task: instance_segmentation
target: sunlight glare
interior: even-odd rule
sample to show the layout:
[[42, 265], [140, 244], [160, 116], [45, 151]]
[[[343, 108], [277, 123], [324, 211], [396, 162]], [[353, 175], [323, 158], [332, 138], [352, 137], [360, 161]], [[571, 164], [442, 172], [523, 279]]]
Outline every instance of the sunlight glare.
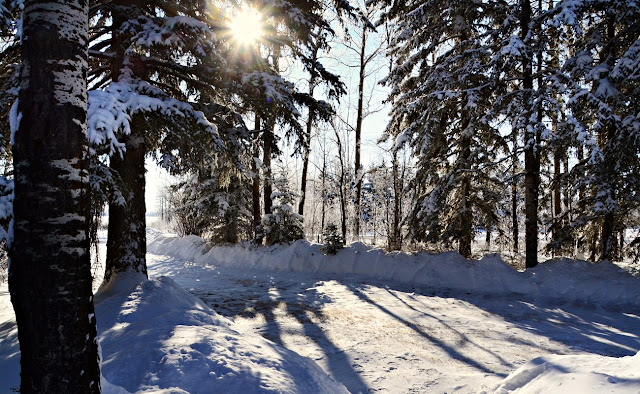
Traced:
[[259, 40], [262, 35], [262, 19], [260, 13], [256, 10], [249, 8], [245, 8], [240, 11], [231, 19], [230, 28], [233, 35], [236, 41], [244, 45], [248, 45]]

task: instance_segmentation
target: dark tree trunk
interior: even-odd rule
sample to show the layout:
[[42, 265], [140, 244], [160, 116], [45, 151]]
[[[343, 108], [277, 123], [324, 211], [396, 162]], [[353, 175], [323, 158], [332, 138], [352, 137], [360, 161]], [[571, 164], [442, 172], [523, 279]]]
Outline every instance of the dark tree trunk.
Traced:
[[[553, 151], [553, 155], [554, 175], [552, 184], [553, 186], [553, 215], [554, 219], [552, 229], [552, 239], [557, 242], [560, 236], [560, 230], [564, 223], [559, 220], [563, 212], [562, 205], [562, 171], [561, 166], [563, 161], [567, 159], [567, 149], [563, 146], [556, 146]], [[557, 29], [551, 27], [548, 32], [549, 38], [549, 48], [550, 56], [549, 63], [551, 68], [555, 69], [559, 68], [558, 42], [559, 37]], [[558, 129], [558, 118], [561, 114], [554, 113], [550, 115], [552, 124], [552, 132], [557, 135]], [[548, 9], [554, 8], [554, 0], [548, 0]], [[556, 248], [553, 255], [558, 254], [559, 248]], [[560, 103], [560, 97], [556, 94], [556, 98]]]
[[361, 156], [361, 140], [364, 105], [364, 87], [366, 60], [366, 33], [368, 28], [365, 26], [362, 30], [362, 38], [360, 52], [359, 78], [358, 83], [358, 98], [355, 133], [355, 164], [354, 166], [356, 186], [356, 192], [354, 204], [355, 205], [354, 230], [356, 241], [360, 236], [361, 204], [362, 185]]
[[518, 178], [517, 174], [518, 168], [518, 155], [517, 151], [518, 149], [517, 134], [516, 130], [512, 130], [512, 141], [513, 145], [512, 162], [511, 198], [511, 212], [512, 226], [513, 248], [514, 257], [519, 253], [519, 227], [518, 214], [517, 210], [518, 206], [517, 194], [518, 188]]
[[485, 243], [487, 251], [490, 251], [491, 247], [491, 236], [492, 226], [488, 225], [487, 224], [485, 238]]
[[122, 273], [140, 273], [147, 278], [146, 255], [146, 217], [145, 194], [145, 163], [146, 148], [143, 135], [144, 125], [143, 121], [134, 118], [131, 129], [133, 133], [124, 140], [126, 148], [121, 157], [117, 152], [110, 160], [110, 168], [119, 176], [118, 185], [124, 201], [111, 201], [109, 205], [109, 217], [106, 264], [104, 281], [105, 285]]
[[[145, 173], [144, 160], [147, 153], [144, 138], [146, 123], [143, 117], [134, 117], [131, 122], [131, 134], [122, 138], [126, 150], [120, 154], [115, 152], [110, 159], [110, 167], [120, 178], [117, 185], [120, 191], [124, 201], [111, 200], [109, 204], [109, 217], [105, 275], [103, 282], [103, 287], [120, 274], [127, 272], [141, 274], [143, 278], [147, 278], [146, 255], [146, 226], [145, 185]], [[114, 82], [119, 80], [123, 66], [125, 55], [124, 43], [126, 38], [121, 36], [119, 32], [123, 24], [127, 19], [127, 15], [123, 15], [123, 7], [130, 5], [130, 1], [118, 0], [113, 2], [117, 7], [113, 15], [113, 22], [112, 27], [115, 55], [111, 62], [111, 77]], [[144, 67], [136, 70], [138, 74], [144, 74]]]
[[274, 141], [273, 126], [269, 125], [265, 130], [263, 134], [263, 149], [264, 183], [263, 187], [264, 209], [264, 215], [271, 213], [272, 202], [271, 198], [272, 192], [272, 177], [271, 162], [272, 148]]
[[15, 171], [14, 236], [10, 249], [9, 286], [17, 322], [21, 356], [21, 393], [100, 393], [100, 378], [93, 299], [88, 230], [90, 210], [86, 125], [86, 105], [88, 4], [86, 0], [25, 1], [18, 110], [21, 117], [13, 149]]
[[[260, 190], [260, 172], [255, 160], [252, 160], [252, 170], [254, 175], [252, 183], [252, 199], [253, 221], [253, 227], [255, 233], [261, 224]], [[258, 133], [260, 129], [260, 125], [261, 121], [260, 117], [256, 113], [255, 118], [255, 130], [256, 136], [254, 142], [254, 156], [257, 160], [260, 150]], [[256, 237], [258, 234], [254, 234]]]
[[[463, 172], [461, 182], [462, 199], [460, 227], [461, 235], [459, 242], [459, 254], [467, 258], [471, 257], [471, 250], [473, 234], [473, 212], [471, 204], [471, 176], [469, 172]], [[463, 169], [469, 170], [469, 160], [471, 153], [470, 144], [471, 146], [471, 138], [464, 136], [461, 142], [461, 160], [463, 164]], [[469, 118], [464, 118], [462, 122], [462, 133], [469, 126]]]
[[[298, 214], [302, 216], [304, 215], [304, 206], [306, 198], [307, 179], [311, 144], [311, 140], [314, 117], [314, 112], [312, 108], [309, 108], [309, 111], [304, 138], [303, 167], [302, 171], [300, 191], [301, 197], [298, 209]], [[314, 76], [312, 76], [309, 81], [309, 93], [311, 97], [313, 97], [316, 81]], [[318, 55], [319, 47], [315, 45], [313, 53], [312, 60], [315, 64]]]
[[[562, 151], [557, 146], [554, 150], [554, 176], [552, 185], [553, 189], [553, 216], [554, 218], [552, 228], [552, 237], [554, 241], [558, 241], [559, 236], [560, 238], [559, 230], [561, 226], [559, 219], [562, 214], [561, 193], [561, 165]], [[553, 124], [554, 130], [555, 130], [557, 122], [554, 119]], [[557, 250], [555, 250], [553, 255], [557, 255]]]
[[[272, 184], [273, 179], [271, 164], [272, 156], [276, 146], [275, 131], [275, 117], [272, 115], [266, 125], [263, 135], [263, 155], [264, 177], [263, 191], [264, 205], [264, 214], [271, 214], [272, 202], [271, 196], [273, 191]], [[273, 50], [273, 54], [272, 58], [273, 62], [273, 67], [276, 72], [279, 72], [279, 62], [281, 54], [281, 48], [277, 43]]]
[[346, 175], [342, 143], [337, 128], [335, 131], [336, 140], [338, 147], [338, 155], [340, 166], [339, 189], [340, 202], [341, 218], [341, 230], [343, 239], [346, 243], [347, 221], [345, 183]]
[[320, 233], [324, 233], [323, 232], [325, 228], [326, 210], [326, 194], [327, 196], [326, 187], [326, 172], [327, 168], [326, 163], [326, 152], [323, 152], [323, 160], [322, 175], [321, 173], [322, 179], [322, 187], [321, 196], [322, 200], [321, 217], [321, 229]]
[[[298, 214], [302, 216], [304, 215], [304, 207], [306, 199], [306, 195], [307, 179], [309, 162], [310, 150], [310, 143], [307, 143], [304, 149], [303, 160], [303, 165], [301, 179], [301, 186], [300, 193], [301, 191], [301, 196], [298, 209]], [[308, 135], [310, 138], [310, 125], [311, 121], [308, 121], [307, 129], [308, 131]]]
[[402, 239], [400, 225], [402, 214], [402, 181], [399, 174], [398, 151], [394, 149], [392, 156], [392, 171], [394, 198], [392, 228], [389, 237], [388, 247], [389, 251], [393, 251], [400, 250], [402, 246]]
[[[616, 186], [612, 180], [616, 178], [614, 166], [616, 151], [610, 146], [615, 138], [616, 128], [613, 124], [609, 124], [606, 128], [606, 139], [603, 144], [604, 150], [604, 164], [605, 172], [609, 177], [604, 182], [609, 182], [608, 186], [611, 194], [610, 198], [616, 202]], [[615, 213], [611, 207], [609, 207], [604, 217], [601, 232], [601, 247], [600, 260], [612, 260], [613, 243], [615, 242], [614, 235]], [[607, 44], [603, 50], [602, 59], [609, 59], [615, 57], [615, 49], [614, 45], [615, 33], [615, 14], [611, 11], [607, 11], [607, 26], [606, 30], [607, 38]]]
[[[535, 267], [538, 263], [538, 217], [539, 179], [540, 161], [537, 132], [531, 129], [537, 130], [537, 126], [531, 125], [534, 127], [526, 127], [524, 135], [525, 177], [525, 264], [526, 268], [530, 268]], [[531, 99], [533, 88], [533, 81], [532, 64], [529, 54], [525, 53], [522, 58], [523, 70], [522, 81], [523, 85], [524, 103], [528, 108], [532, 104]], [[532, 10], [531, 5], [529, 0], [523, 0], [520, 2], [521, 8], [520, 23], [521, 29], [521, 39], [524, 41], [529, 34]]]

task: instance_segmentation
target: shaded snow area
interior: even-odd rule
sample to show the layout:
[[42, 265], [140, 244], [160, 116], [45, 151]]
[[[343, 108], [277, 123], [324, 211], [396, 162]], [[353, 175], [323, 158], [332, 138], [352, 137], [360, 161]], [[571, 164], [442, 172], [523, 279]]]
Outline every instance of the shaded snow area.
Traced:
[[331, 379], [314, 363], [255, 334], [236, 331], [232, 321], [215, 313], [200, 300], [187, 292], [166, 276], [146, 281], [132, 280], [121, 280], [115, 288], [101, 289], [96, 296], [99, 338], [103, 356], [102, 373], [107, 381], [130, 392], [204, 393], [209, 392], [276, 392], [299, 393], [346, 392], [345, 388]]
[[[147, 256], [151, 281], [123, 277], [114, 287], [101, 289], [96, 296], [96, 310], [103, 361], [103, 392], [230, 393], [283, 392], [333, 393], [340, 392], [445, 393], [529, 393], [554, 392], [573, 393], [640, 393], [640, 280], [610, 263], [592, 264], [567, 260], [550, 261], [524, 273], [514, 271], [494, 255], [478, 261], [465, 260], [456, 253], [387, 254], [358, 243], [331, 256], [322, 255], [320, 246], [301, 241], [286, 246], [254, 248], [250, 246], [210, 247], [198, 237], [177, 237], [149, 229]], [[0, 289], [0, 394], [19, 386], [19, 353], [15, 323], [5, 283]]]
[[[273, 343], [254, 333], [236, 331], [232, 321], [215, 313], [200, 300], [186, 291], [169, 278], [164, 277], [148, 280], [136, 276], [129, 278], [120, 278], [116, 285], [99, 291], [96, 295], [96, 312], [102, 359], [102, 388], [104, 393], [115, 394], [139, 392], [154, 393], [208, 393], [213, 392], [236, 393], [347, 393], [345, 387], [330, 378], [312, 361]], [[10, 393], [19, 387], [19, 351], [15, 323], [5, 284], [0, 291], [2, 306], [0, 330], [3, 339], [0, 345], [0, 393]]]

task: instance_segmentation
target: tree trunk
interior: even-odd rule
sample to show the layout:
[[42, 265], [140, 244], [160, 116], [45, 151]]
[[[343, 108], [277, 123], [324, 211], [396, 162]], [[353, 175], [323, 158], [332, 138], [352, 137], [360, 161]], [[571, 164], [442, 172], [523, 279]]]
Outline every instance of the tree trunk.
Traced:
[[[463, 172], [461, 181], [462, 201], [460, 226], [461, 236], [459, 242], [459, 252], [463, 257], [470, 258], [473, 234], [473, 212], [471, 204], [471, 175], [467, 172]], [[463, 164], [463, 169], [468, 170], [470, 166], [468, 162], [471, 154], [471, 137], [465, 135], [460, 143], [461, 151], [461, 160]], [[461, 126], [461, 132], [465, 134], [465, 129], [469, 126], [470, 120], [468, 117], [464, 117]]]
[[323, 233], [325, 228], [326, 212], [326, 184], [326, 173], [327, 169], [326, 162], [326, 150], [323, 154], [323, 164], [321, 178], [322, 176], [322, 186], [321, 197], [322, 201], [321, 214], [321, 226], [320, 233]]
[[[264, 202], [264, 214], [271, 214], [272, 201], [271, 196], [273, 191], [272, 188], [272, 177], [271, 158], [275, 144], [275, 137], [274, 133], [275, 129], [275, 117], [271, 115], [263, 133], [263, 155], [264, 177], [263, 194]], [[273, 66], [275, 71], [279, 73], [279, 65], [280, 49], [279, 45], [275, 45], [272, 60], [273, 58]]]
[[491, 248], [491, 236], [492, 226], [488, 225], [487, 225], [486, 229], [485, 240], [485, 244], [487, 252], [490, 252]]
[[254, 142], [254, 156], [255, 160], [252, 160], [252, 171], [254, 175], [252, 183], [252, 200], [253, 222], [254, 238], [258, 239], [258, 229], [261, 225], [261, 221], [260, 192], [260, 170], [257, 165], [256, 161], [259, 156], [259, 150], [260, 152], [258, 132], [259, 134], [261, 119], [257, 113], [255, 116], [255, 125], [254, 129], [256, 134]]
[[[300, 192], [301, 196], [298, 208], [298, 214], [302, 216], [304, 215], [304, 207], [306, 199], [307, 178], [308, 172], [309, 161], [310, 151], [310, 142], [307, 143], [304, 149], [303, 160], [303, 166], [302, 170]], [[307, 125], [307, 134], [310, 139], [311, 120], [309, 118]]]
[[389, 251], [393, 251], [400, 250], [402, 246], [402, 242], [400, 224], [402, 213], [401, 211], [402, 207], [402, 181], [399, 176], [398, 151], [394, 149], [392, 159], [392, 172], [394, 196], [393, 217], [391, 232], [389, 239]]
[[513, 145], [512, 164], [513, 173], [511, 183], [511, 212], [512, 226], [513, 248], [514, 258], [519, 252], [519, 225], [517, 209], [518, 207], [517, 195], [518, 185], [518, 176], [517, 178], [518, 164], [517, 151], [518, 147], [516, 130], [512, 130], [512, 141]]
[[[304, 215], [304, 206], [306, 198], [307, 179], [311, 144], [311, 140], [314, 117], [314, 113], [312, 108], [309, 108], [309, 112], [306, 127], [303, 157], [303, 165], [300, 190], [301, 197], [298, 209], [298, 214], [302, 216]], [[309, 93], [312, 98], [313, 96], [316, 82], [316, 78], [312, 76], [309, 81]], [[316, 45], [313, 52], [312, 61], [316, 63], [319, 49]]]
[[[604, 161], [605, 174], [609, 175], [609, 178], [605, 180], [609, 189], [610, 197], [613, 201], [617, 201], [616, 194], [616, 187], [613, 181], [615, 178], [614, 171], [615, 173], [614, 165], [616, 152], [610, 146], [615, 138], [616, 128], [613, 124], [609, 124], [606, 128], [606, 140], [601, 147], [604, 147]], [[611, 260], [613, 243], [615, 242], [613, 233], [615, 221], [615, 213], [613, 207], [607, 207], [607, 211], [604, 217], [601, 232], [601, 247], [600, 260]], [[606, 30], [607, 38], [607, 44], [603, 50], [602, 59], [606, 59], [615, 58], [615, 49], [614, 45], [615, 33], [615, 14], [611, 11], [607, 11], [607, 26]]]
[[20, 119], [13, 149], [15, 171], [14, 236], [10, 249], [9, 286], [16, 317], [21, 356], [21, 393], [100, 393], [100, 378], [92, 286], [89, 238], [90, 205], [86, 126], [87, 97], [86, 93], [88, 29], [88, 2], [84, 0], [26, 1], [23, 15], [22, 60], [18, 109]]
[[[558, 219], [562, 215], [561, 192], [561, 160], [562, 152], [557, 146], [554, 150], [554, 160], [553, 164], [554, 168], [554, 176], [552, 184], [553, 190], [552, 197], [553, 195], [553, 215], [552, 236], [553, 240], [557, 242], [560, 236], [559, 231], [561, 224]], [[554, 132], [556, 127], [557, 122], [554, 118], [553, 123]], [[557, 248], [554, 252], [554, 256], [558, 253]]]
[[263, 194], [264, 214], [270, 214], [272, 205], [271, 194], [272, 196], [272, 178], [271, 161], [273, 138], [273, 125], [268, 125], [263, 134], [263, 155], [264, 177]]
[[361, 158], [361, 140], [364, 105], [364, 87], [366, 60], [366, 33], [368, 28], [365, 25], [362, 30], [362, 38], [360, 52], [360, 58], [358, 88], [358, 97], [357, 114], [355, 132], [355, 163], [354, 168], [355, 174], [356, 190], [355, 201], [354, 231], [357, 241], [360, 236], [361, 204], [362, 183]]
[[[122, 154], [116, 153], [110, 157], [110, 169], [120, 176], [118, 187], [122, 196], [122, 201], [112, 200], [109, 204], [109, 217], [105, 274], [102, 286], [105, 286], [122, 273], [128, 272], [141, 274], [141, 278], [147, 278], [146, 255], [146, 211], [144, 189], [145, 191], [145, 174], [144, 159], [147, 152], [144, 140], [144, 134], [146, 130], [146, 123], [142, 117], [133, 117], [130, 125], [131, 134], [121, 138], [126, 150]], [[112, 32], [113, 36], [115, 55], [111, 63], [111, 77], [114, 82], [119, 81], [125, 58], [125, 45], [126, 37], [122, 37], [120, 30], [129, 17], [123, 14], [123, 7], [130, 5], [130, 1], [118, 0], [113, 2], [116, 8], [113, 14]], [[137, 69], [137, 73], [144, 74], [144, 69]]]
[[145, 161], [146, 147], [144, 141], [144, 120], [134, 118], [131, 127], [132, 134], [123, 139], [127, 150], [120, 157], [117, 153], [110, 158], [110, 168], [119, 176], [118, 185], [124, 201], [113, 200], [109, 204], [109, 216], [106, 263], [103, 286], [107, 284], [121, 273], [140, 273], [147, 279], [146, 254], [146, 217], [145, 194]]
[[340, 166], [339, 189], [340, 200], [341, 220], [341, 230], [343, 239], [346, 243], [347, 220], [346, 205], [345, 180], [346, 176], [345, 171], [345, 167], [343, 149], [341, 141], [338, 130], [334, 129], [336, 140], [338, 147], [338, 155]]
[[[538, 137], [535, 125], [530, 125], [533, 127], [526, 127], [524, 135], [525, 175], [525, 264], [526, 268], [530, 268], [535, 267], [538, 263], [538, 219], [539, 175], [540, 166]], [[532, 64], [529, 54], [525, 53], [522, 58], [523, 68], [522, 80], [523, 84], [524, 103], [528, 107], [532, 104], [531, 99], [533, 88]], [[529, 0], [521, 0], [521, 8], [520, 22], [521, 30], [521, 39], [524, 41], [529, 34], [532, 10], [531, 5]], [[531, 110], [525, 110], [526, 113]]]

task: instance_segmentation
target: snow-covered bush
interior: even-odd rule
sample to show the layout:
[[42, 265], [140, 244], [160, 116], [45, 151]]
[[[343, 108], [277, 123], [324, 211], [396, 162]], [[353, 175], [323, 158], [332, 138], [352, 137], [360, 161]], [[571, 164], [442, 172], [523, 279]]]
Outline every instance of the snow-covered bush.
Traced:
[[330, 222], [325, 228], [323, 232], [323, 239], [325, 243], [321, 250], [326, 254], [336, 254], [338, 250], [342, 249], [344, 245], [344, 239], [340, 233], [338, 228], [336, 224]]
[[265, 238], [265, 243], [268, 245], [287, 243], [304, 238], [303, 225], [303, 217], [295, 212], [293, 208], [295, 199], [298, 195], [291, 190], [286, 175], [272, 181], [276, 191], [271, 194], [271, 198], [273, 202], [270, 214], [264, 215], [262, 222]]

